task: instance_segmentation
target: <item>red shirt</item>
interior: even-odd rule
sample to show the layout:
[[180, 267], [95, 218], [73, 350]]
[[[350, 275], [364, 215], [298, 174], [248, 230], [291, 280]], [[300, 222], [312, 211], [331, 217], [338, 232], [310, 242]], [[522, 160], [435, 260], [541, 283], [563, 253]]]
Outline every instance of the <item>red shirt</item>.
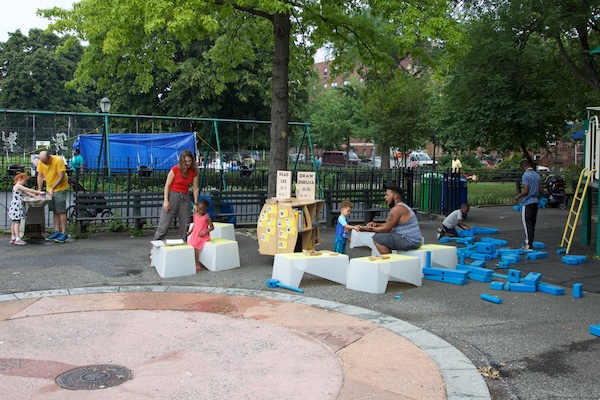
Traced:
[[190, 168], [187, 172], [187, 177], [183, 177], [183, 176], [178, 165], [175, 165], [171, 170], [175, 175], [172, 183], [170, 189], [170, 191], [187, 194], [194, 178], [198, 174]]

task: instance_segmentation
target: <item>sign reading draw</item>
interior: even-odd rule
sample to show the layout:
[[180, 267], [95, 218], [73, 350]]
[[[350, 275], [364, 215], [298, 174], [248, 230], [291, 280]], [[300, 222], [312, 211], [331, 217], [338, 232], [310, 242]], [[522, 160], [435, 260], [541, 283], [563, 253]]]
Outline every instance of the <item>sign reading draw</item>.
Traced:
[[298, 172], [297, 175], [296, 192], [296, 196], [298, 200], [315, 200], [316, 172]]
[[18, 134], [17, 132], [8, 132], [8, 136], [5, 131], [2, 131], [2, 136], [3, 146], [6, 151], [14, 152], [17, 144], [17, 140]]

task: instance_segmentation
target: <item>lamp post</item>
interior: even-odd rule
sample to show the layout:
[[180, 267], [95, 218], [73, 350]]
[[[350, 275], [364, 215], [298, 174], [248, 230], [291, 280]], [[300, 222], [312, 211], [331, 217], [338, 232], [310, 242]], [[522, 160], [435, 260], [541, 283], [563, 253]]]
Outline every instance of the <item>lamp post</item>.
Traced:
[[110, 162], [109, 137], [109, 130], [108, 126], [109, 114], [111, 103], [108, 98], [105, 97], [100, 100], [100, 108], [102, 113], [104, 113], [104, 131], [103, 133], [104, 137], [103, 139], [105, 147], [104, 150], [104, 164], [107, 169], [107, 173], [109, 182], [109, 193], [113, 192], [112, 191], [112, 184]]

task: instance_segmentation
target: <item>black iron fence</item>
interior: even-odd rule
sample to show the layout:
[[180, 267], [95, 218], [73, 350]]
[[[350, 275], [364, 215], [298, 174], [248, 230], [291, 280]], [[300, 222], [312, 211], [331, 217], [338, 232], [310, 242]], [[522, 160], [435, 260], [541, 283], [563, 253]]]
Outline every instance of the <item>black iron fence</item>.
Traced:
[[[322, 189], [345, 191], [376, 191], [382, 193], [387, 185], [394, 184], [404, 189], [406, 203], [424, 213], [447, 214], [468, 200], [468, 175], [454, 174], [447, 170], [423, 168], [411, 168], [384, 170], [372, 168], [322, 167], [319, 171], [319, 179]], [[109, 175], [107, 169], [102, 167], [98, 170], [70, 171], [70, 194], [68, 198], [68, 206], [75, 207], [76, 192], [93, 194], [98, 193], [154, 193], [163, 191], [169, 169], [143, 168], [120, 168]], [[246, 192], [266, 190], [268, 183], [268, 170], [260, 165], [249, 171], [238, 168], [230, 168], [221, 170], [209, 169], [199, 169], [201, 185], [201, 195], [210, 200], [211, 192], [219, 191], [222, 199], [227, 199], [227, 193], [232, 193], [232, 199], [236, 192]], [[7, 209], [12, 197], [11, 190], [13, 183], [11, 175], [21, 169], [5, 165], [0, 167], [0, 184], [3, 188], [0, 192], [0, 229], [7, 229], [10, 225]], [[249, 201], [237, 206], [233, 212], [239, 216], [235, 219], [239, 225], [255, 225], [263, 203], [262, 197], [257, 196], [256, 205]], [[161, 207], [148, 207], [141, 210], [141, 216], [146, 217], [146, 224], [157, 225]], [[498, 172], [493, 180], [516, 181], [521, 177], [519, 173]], [[135, 209], [129, 210], [123, 209], [115, 212], [121, 213], [121, 217], [135, 213], [139, 216], [140, 210]], [[94, 222], [96, 224], [106, 224], [111, 221], [105, 218]], [[32, 177], [28, 183], [29, 187], [36, 187], [35, 178]], [[49, 227], [52, 222], [52, 215], [48, 212], [47, 219]], [[30, 166], [23, 166], [26, 172], [30, 172]], [[387, 213], [383, 212], [379, 217], [385, 218]]]

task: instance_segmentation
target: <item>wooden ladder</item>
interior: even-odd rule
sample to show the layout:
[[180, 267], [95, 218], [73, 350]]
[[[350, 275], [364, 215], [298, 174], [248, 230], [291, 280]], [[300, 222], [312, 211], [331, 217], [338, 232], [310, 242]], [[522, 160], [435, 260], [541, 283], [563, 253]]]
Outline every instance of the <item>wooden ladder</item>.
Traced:
[[[574, 192], [573, 199], [561, 242], [561, 247], [565, 247], [566, 243], [566, 254], [569, 254], [570, 249], [583, 203], [583, 199], [585, 198], [589, 184], [596, 171], [595, 168], [587, 173], [588, 168], [584, 168], [581, 172], [576, 189]], [[587, 172], [585, 184], [580, 194], [580, 190], [582, 181]]]

